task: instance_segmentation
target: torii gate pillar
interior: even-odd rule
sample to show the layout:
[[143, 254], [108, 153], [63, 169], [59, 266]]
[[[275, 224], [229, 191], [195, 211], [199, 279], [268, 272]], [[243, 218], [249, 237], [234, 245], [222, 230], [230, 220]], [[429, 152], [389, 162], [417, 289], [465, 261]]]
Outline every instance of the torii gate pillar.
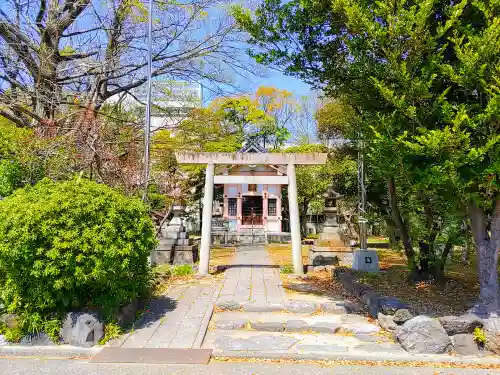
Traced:
[[292, 254], [294, 274], [299, 275], [303, 275], [302, 249], [300, 227], [300, 221], [298, 203], [298, 196], [296, 178], [296, 169], [294, 164], [290, 163], [287, 167], [288, 183], [289, 214], [290, 222], [290, 227], [292, 246]]
[[203, 204], [202, 229], [200, 252], [199, 269], [198, 271], [199, 275], [208, 275], [209, 271], [210, 248], [211, 238], [211, 230], [213, 202], [214, 168], [214, 163], [208, 163], [206, 169]]

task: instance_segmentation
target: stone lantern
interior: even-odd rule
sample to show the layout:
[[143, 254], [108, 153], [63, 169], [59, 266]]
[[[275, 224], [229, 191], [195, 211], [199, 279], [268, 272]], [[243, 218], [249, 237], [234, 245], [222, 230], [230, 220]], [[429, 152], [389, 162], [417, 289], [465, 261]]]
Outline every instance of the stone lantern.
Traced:
[[160, 243], [154, 254], [155, 263], [160, 264], [170, 264], [179, 265], [186, 264], [193, 265], [198, 259], [198, 249], [197, 245], [193, 243], [193, 239], [190, 238], [182, 219], [182, 216], [185, 212], [185, 207], [181, 205], [173, 205], [172, 210], [173, 216], [166, 228], [162, 228], [162, 239], [160, 239]]
[[332, 184], [330, 184], [326, 193], [323, 194], [324, 200], [325, 201], [323, 213], [324, 213], [324, 220], [322, 233], [320, 235], [320, 240], [323, 241], [335, 242], [339, 246], [344, 246], [343, 242], [341, 238], [340, 229], [338, 222], [337, 200], [341, 198], [342, 196], [333, 190]]

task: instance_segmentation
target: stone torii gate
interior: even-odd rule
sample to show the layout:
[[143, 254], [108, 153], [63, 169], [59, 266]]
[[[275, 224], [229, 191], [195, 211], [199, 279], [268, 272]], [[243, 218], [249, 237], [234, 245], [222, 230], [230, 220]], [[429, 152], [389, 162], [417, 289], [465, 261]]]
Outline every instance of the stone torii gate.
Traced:
[[[294, 274], [303, 275], [300, 225], [296, 178], [296, 165], [321, 165], [326, 163], [327, 153], [232, 153], [184, 152], [186, 153], [175, 153], [178, 164], [206, 164], [206, 177], [204, 191], [202, 225], [202, 233], [200, 250], [199, 275], [207, 275], [209, 271], [213, 191], [214, 183], [224, 183], [228, 176], [214, 176], [215, 165], [287, 165], [287, 176], [259, 176], [258, 184], [288, 184], [288, 190], [290, 225]], [[249, 183], [253, 176], [231, 176], [231, 183]]]

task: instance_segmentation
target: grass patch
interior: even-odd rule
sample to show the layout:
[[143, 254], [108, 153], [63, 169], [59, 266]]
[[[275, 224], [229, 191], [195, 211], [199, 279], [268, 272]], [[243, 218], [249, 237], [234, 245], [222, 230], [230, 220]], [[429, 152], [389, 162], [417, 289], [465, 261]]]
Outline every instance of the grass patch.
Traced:
[[[266, 246], [268, 250], [271, 258], [276, 265], [284, 266], [288, 265], [293, 264], [291, 244], [271, 244]], [[309, 250], [311, 246], [309, 245], [302, 245], [302, 253], [303, 263], [307, 265], [307, 259], [309, 255]]]
[[211, 249], [210, 261], [210, 265], [215, 266], [223, 266], [231, 264], [232, 259], [235, 253], [235, 248], [233, 247], [215, 247]]

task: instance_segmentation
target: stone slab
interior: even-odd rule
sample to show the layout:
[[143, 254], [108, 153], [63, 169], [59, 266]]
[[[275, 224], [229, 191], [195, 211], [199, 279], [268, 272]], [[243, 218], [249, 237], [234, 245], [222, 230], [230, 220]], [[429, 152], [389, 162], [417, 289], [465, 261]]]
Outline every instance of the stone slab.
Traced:
[[298, 301], [291, 301], [287, 303], [285, 303], [285, 309], [288, 311], [295, 313], [303, 313], [310, 314], [316, 311], [318, 307], [317, 303]]
[[251, 324], [251, 328], [258, 331], [277, 332], [283, 332], [284, 330], [284, 324], [281, 322], [252, 322]]
[[283, 336], [274, 336], [260, 335], [258, 336], [254, 336], [247, 338], [235, 338], [228, 336], [224, 336], [220, 337], [215, 340], [215, 347], [219, 349], [231, 351], [256, 351], [283, 350], [287, 350], [299, 341], [293, 337]]
[[238, 319], [236, 320], [220, 320], [215, 322], [215, 327], [216, 329], [227, 330], [244, 329], [249, 322], [245, 319]]
[[328, 313], [337, 314], [341, 314], [341, 315], [349, 313], [348, 309], [343, 305], [343, 303], [340, 304], [335, 302], [325, 302], [327, 303], [322, 303], [320, 306], [321, 310]]
[[285, 332], [301, 332], [309, 330], [310, 325], [306, 321], [300, 320], [289, 320], [285, 322]]
[[333, 334], [341, 327], [338, 324], [324, 323], [319, 322], [309, 327], [313, 332], [322, 333]]
[[91, 358], [90, 362], [99, 363], [139, 363], [162, 364], [208, 364], [212, 353], [212, 349], [187, 349], [165, 348], [105, 348], [98, 354]]

